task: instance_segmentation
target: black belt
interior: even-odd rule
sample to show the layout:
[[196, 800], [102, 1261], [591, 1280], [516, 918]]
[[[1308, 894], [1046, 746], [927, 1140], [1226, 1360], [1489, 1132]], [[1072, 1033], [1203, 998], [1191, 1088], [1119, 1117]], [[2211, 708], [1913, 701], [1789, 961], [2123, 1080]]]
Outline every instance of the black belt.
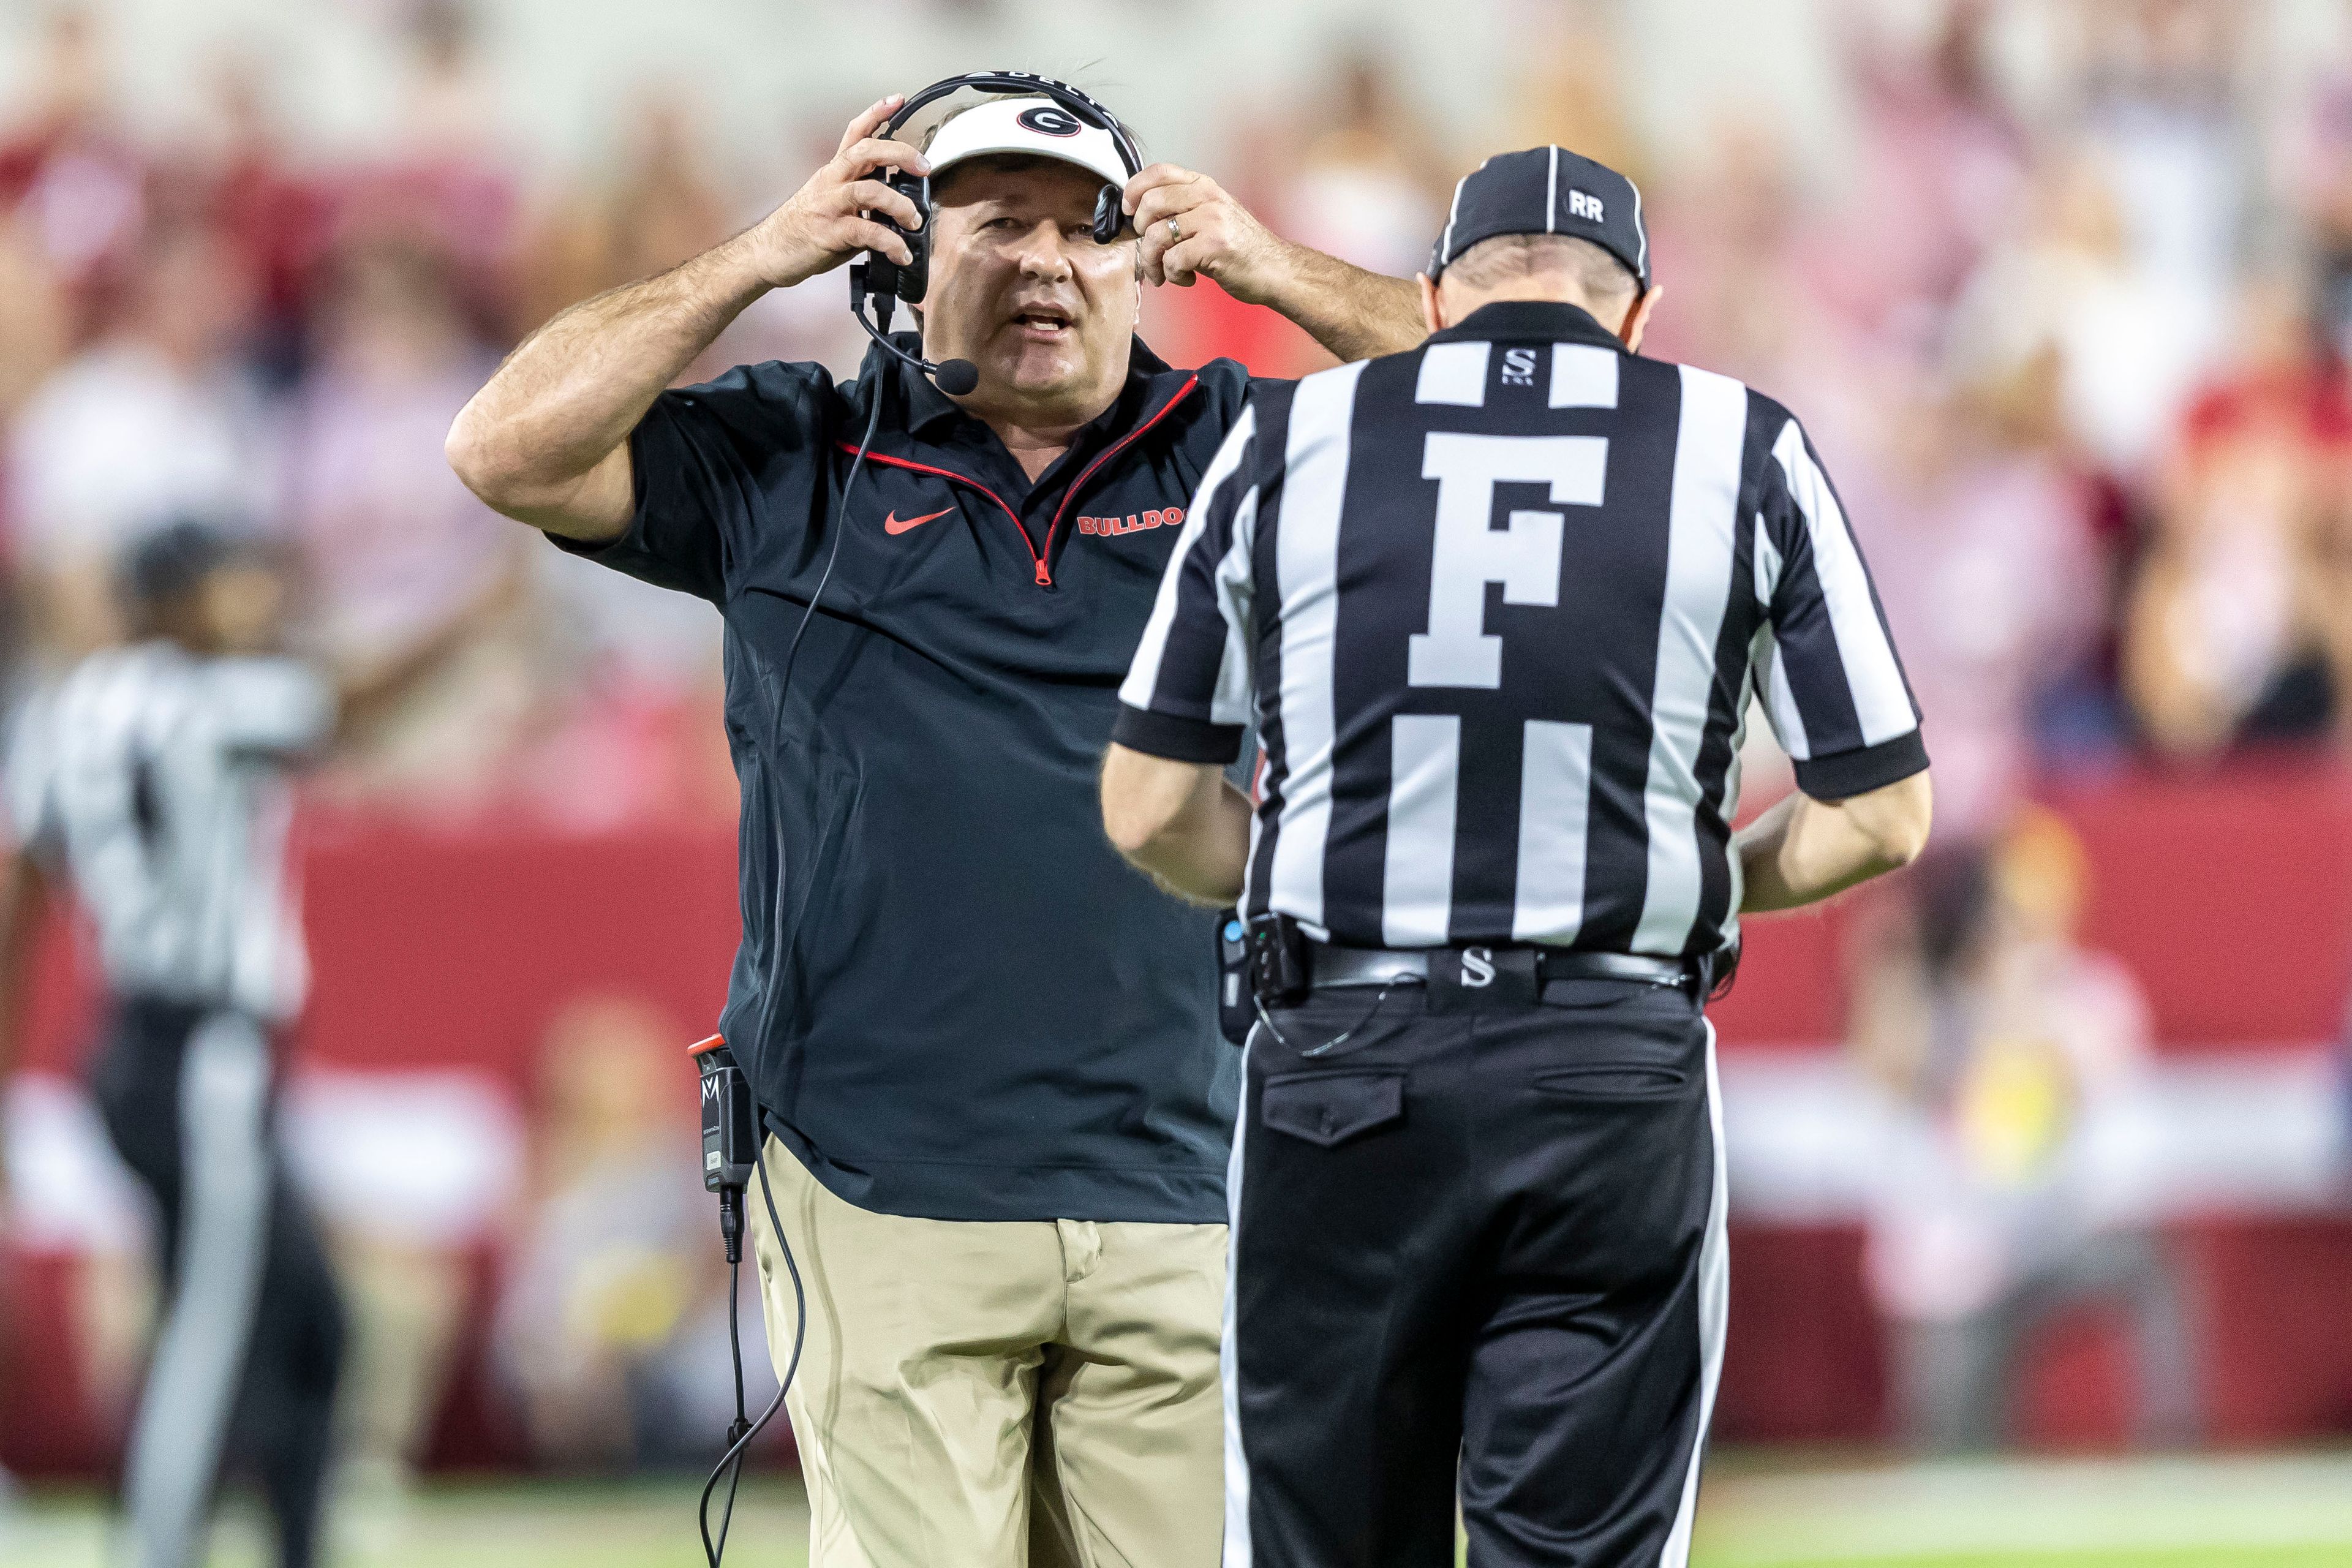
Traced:
[[[1698, 960], [1661, 958], [1604, 952], [1537, 949], [1537, 972], [1539, 982], [1578, 979], [1606, 979], [1664, 986], [1703, 983], [1704, 972]], [[1357, 949], [1309, 942], [1311, 984], [1314, 989], [1381, 986], [1401, 984], [1428, 984], [1431, 954], [1427, 950]]]

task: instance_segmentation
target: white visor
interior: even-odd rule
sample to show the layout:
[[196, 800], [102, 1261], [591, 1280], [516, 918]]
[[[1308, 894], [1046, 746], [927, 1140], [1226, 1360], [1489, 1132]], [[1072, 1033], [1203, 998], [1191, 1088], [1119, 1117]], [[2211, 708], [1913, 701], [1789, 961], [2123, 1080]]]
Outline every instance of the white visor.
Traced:
[[1109, 131], [1085, 122], [1060, 102], [1043, 97], [990, 98], [942, 123], [926, 153], [935, 180], [954, 163], [975, 157], [1009, 154], [1037, 156], [1067, 162], [1096, 174], [1108, 184], [1123, 189], [1130, 176]]

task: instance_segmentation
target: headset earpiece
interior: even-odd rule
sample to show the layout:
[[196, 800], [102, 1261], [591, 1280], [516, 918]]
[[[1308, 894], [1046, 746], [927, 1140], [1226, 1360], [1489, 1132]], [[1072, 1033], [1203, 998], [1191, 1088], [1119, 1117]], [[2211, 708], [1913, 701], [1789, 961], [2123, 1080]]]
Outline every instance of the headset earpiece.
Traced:
[[915, 207], [921, 223], [916, 230], [901, 231], [911, 258], [905, 264], [889, 263], [877, 253], [869, 252], [876, 261], [886, 264], [887, 272], [877, 272], [869, 266], [869, 285], [877, 293], [888, 292], [908, 305], [920, 303], [925, 298], [935, 216], [929, 177], [893, 169], [885, 181], [890, 188], [907, 196]]
[[[1142, 169], [1140, 155], [1126, 128], [1099, 102], [1067, 84], [1022, 72], [986, 72], [945, 79], [909, 97], [878, 132], [891, 139], [924, 107], [953, 92], [968, 89], [992, 94], [1044, 96], [1064, 106], [1081, 121], [1108, 130], [1130, 176]], [[870, 250], [865, 267], [866, 289], [876, 298], [889, 297], [910, 305], [921, 302], [927, 292], [935, 212], [929, 178], [891, 169], [885, 182], [912, 201], [921, 220], [919, 228], [903, 233], [911, 259], [903, 265]], [[1097, 197], [1091, 232], [1098, 244], [1114, 244], [1129, 227], [1121, 185], [1106, 184]]]
[[1107, 245], [1115, 243], [1128, 226], [1128, 216], [1123, 209], [1123, 193], [1120, 187], [1106, 184], [1098, 195], [1092, 220], [1093, 237], [1097, 244]]

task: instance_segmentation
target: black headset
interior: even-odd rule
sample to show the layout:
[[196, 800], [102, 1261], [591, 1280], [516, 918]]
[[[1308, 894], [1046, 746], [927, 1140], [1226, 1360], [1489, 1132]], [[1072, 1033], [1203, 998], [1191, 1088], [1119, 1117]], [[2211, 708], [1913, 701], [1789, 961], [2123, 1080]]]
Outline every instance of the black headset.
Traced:
[[[887, 336], [897, 302], [919, 303], [927, 293], [935, 212], [930, 177], [892, 168], [886, 173], [886, 184], [909, 198], [920, 220], [916, 229], [901, 231], [911, 259], [902, 264], [876, 250], [850, 267], [852, 316], [885, 350], [936, 380], [942, 390], [955, 396], [971, 392], [977, 384], [977, 370], [965, 361], [951, 360], [936, 364], [901, 351]], [[1053, 100], [1024, 112], [1021, 123], [1047, 136], [1075, 135], [1087, 124], [1108, 132], [1130, 178], [1143, 168], [1140, 153], [1129, 132], [1102, 103], [1066, 83], [1028, 72], [993, 71], [961, 75], [935, 82], [909, 97], [880, 130], [883, 138], [892, 138], [921, 109], [958, 91], [969, 89], [995, 95], [1041, 97]], [[1129, 226], [1121, 185], [1106, 184], [1097, 196], [1091, 232], [1098, 244], [1113, 244]], [[864, 304], [869, 293], [874, 297], [877, 321], [868, 321]]]
[[[1143, 169], [1139, 152], [1127, 130], [1102, 103], [1068, 84], [1027, 72], [996, 71], [961, 75], [939, 81], [915, 93], [891, 116], [880, 134], [890, 139], [921, 109], [957, 91], [968, 89], [996, 95], [1045, 97], [1054, 101], [1027, 111], [1022, 118], [1024, 127], [1051, 136], [1076, 135], [1084, 124], [1108, 132], [1130, 177]], [[887, 173], [887, 183], [912, 201], [921, 223], [905, 237], [912, 260], [899, 265], [878, 252], [867, 253], [866, 286], [876, 297], [890, 296], [909, 304], [919, 303], [926, 294], [934, 210], [929, 177], [893, 169]], [[1106, 184], [1098, 195], [1091, 222], [1097, 243], [1112, 244], [1128, 226], [1120, 185]]]

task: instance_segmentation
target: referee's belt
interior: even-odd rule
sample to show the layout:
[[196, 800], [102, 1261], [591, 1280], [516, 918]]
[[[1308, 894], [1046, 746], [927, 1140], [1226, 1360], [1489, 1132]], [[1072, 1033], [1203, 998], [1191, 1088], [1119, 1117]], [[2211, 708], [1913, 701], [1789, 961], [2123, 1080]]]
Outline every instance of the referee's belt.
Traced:
[[1307, 947], [1311, 987], [1315, 990], [1431, 983], [1433, 956], [1448, 980], [1458, 974], [1457, 984], [1477, 986], [1482, 969], [1490, 983], [1498, 971], [1517, 970], [1538, 984], [1560, 980], [1609, 980], [1661, 986], [1707, 985], [1710, 969], [1704, 960], [1673, 959], [1605, 952], [1562, 950], [1527, 946], [1448, 948], [1440, 950], [1391, 950], [1349, 948], [1309, 942]]

